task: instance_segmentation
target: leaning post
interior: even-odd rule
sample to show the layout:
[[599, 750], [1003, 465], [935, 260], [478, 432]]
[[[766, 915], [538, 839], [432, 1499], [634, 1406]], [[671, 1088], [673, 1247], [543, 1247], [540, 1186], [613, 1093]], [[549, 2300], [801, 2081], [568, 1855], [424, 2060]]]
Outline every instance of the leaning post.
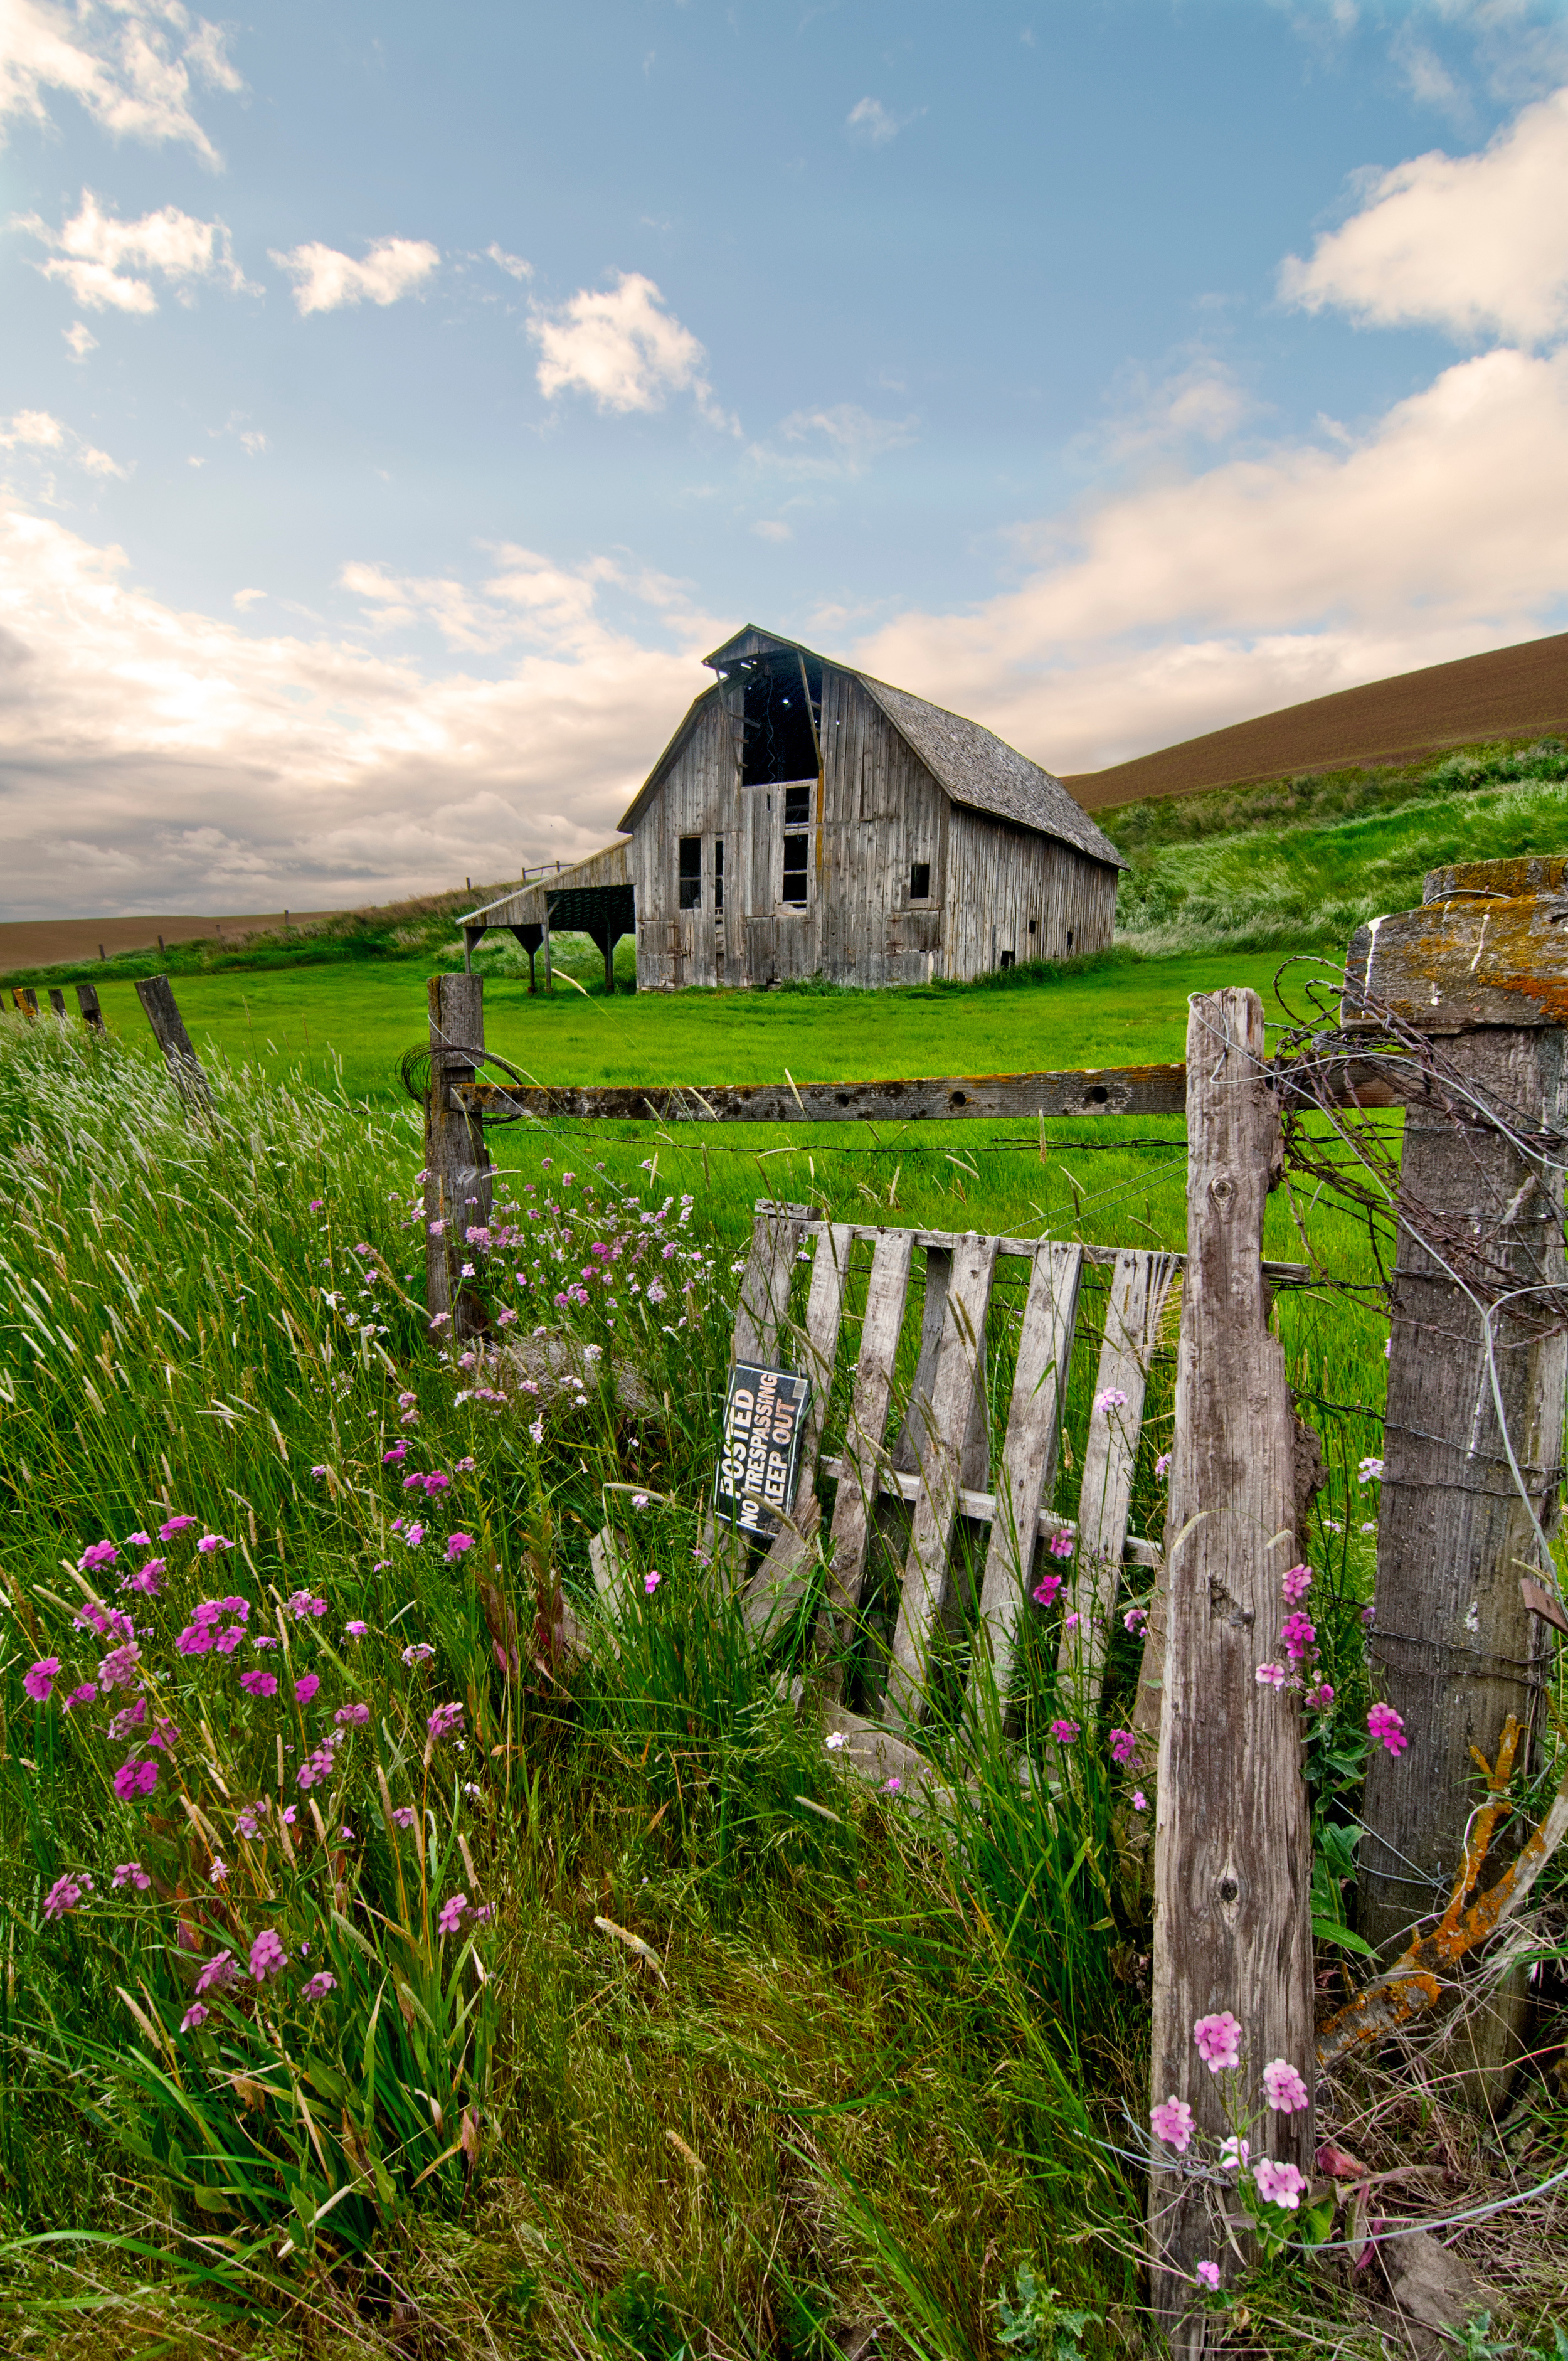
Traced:
[[83, 1022], [90, 1031], [101, 1036], [105, 1035], [107, 1030], [102, 1012], [97, 987], [89, 983], [76, 984], [75, 990], [81, 1015]]
[[187, 1108], [210, 1108], [214, 1103], [210, 1082], [198, 1060], [166, 974], [137, 980], [135, 990]]
[[[1557, 1590], [1537, 1527], [1550, 1538], [1561, 1497], [1568, 1336], [1552, 1324], [1563, 1310], [1564, 1021], [1568, 1021], [1568, 859], [1548, 858], [1460, 864], [1428, 873], [1422, 906], [1363, 927], [1350, 947], [1344, 1024], [1374, 1031], [1389, 1016], [1439, 1039], [1453, 1086], [1388, 1066], [1405, 1107], [1371, 1660], [1384, 1698], [1402, 1718], [1409, 1748], [1397, 1759], [1379, 1747], [1369, 1764], [1359, 1858], [1359, 1924], [1379, 1949], [1403, 1943], [1413, 1922], [1442, 1905], [1462, 1861], [1465, 1828], [1479, 1790], [1472, 1749], [1492, 1761], [1509, 1713], [1530, 1732], [1540, 1721], [1549, 1631], [1521, 1597], [1521, 1576]], [[1509, 2054], [1511, 2009], [1505, 2004], [1474, 2035], [1476, 2065], [1497, 2066]]]
[[[1280, 1658], [1284, 1575], [1299, 1557], [1295, 1529], [1294, 1430], [1282, 1347], [1271, 1331], [1261, 1251], [1265, 1202], [1281, 1170], [1278, 1101], [1266, 1068], [1263, 1009], [1255, 993], [1237, 988], [1191, 999], [1187, 1043], [1188, 1223], [1166, 1554], [1166, 1638], [1156, 1825], [1152, 2099], [1186, 2101], [1201, 2138], [1227, 2136], [1221, 2087], [1193, 2044], [1195, 2020], [1230, 2011], [1243, 2026], [1242, 2114], [1257, 2118], [1252, 2152], [1311, 2173], [1311, 2109], [1272, 2114], [1264, 2106], [1263, 2066], [1283, 2058], [1310, 2084], [1313, 2022], [1310, 1832], [1296, 1700], [1257, 1681], [1257, 1666]], [[1197, 2307], [1196, 2263], [1210, 2259], [1230, 2279], [1238, 2253], [1223, 2215], [1239, 2213], [1233, 2189], [1188, 2172], [1174, 2149], [1157, 2144], [1148, 2192], [1156, 2312], [1178, 2356], [1204, 2350], [1208, 2317]]]
[[462, 1278], [462, 1264], [473, 1257], [465, 1235], [470, 1227], [488, 1227], [492, 1196], [490, 1159], [481, 1120], [454, 1103], [453, 1086], [472, 1083], [476, 1078], [475, 1052], [484, 1048], [483, 977], [469, 974], [432, 976], [428, 983], [431, 1064], [426, 1109], [424, 1194], [427, 1308], [432, 1323], [450, 1324], [455, 1336], [466, 1340], [485, 1333], [488, 1324], [481, 1297]]

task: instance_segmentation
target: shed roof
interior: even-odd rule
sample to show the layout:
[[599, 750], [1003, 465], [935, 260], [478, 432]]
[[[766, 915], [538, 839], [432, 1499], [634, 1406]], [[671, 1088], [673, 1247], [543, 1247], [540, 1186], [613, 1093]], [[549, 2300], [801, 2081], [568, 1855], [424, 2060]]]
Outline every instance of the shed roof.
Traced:
[[[1079, 806], [1062, 782], [981, 725], [878, 680], [837, 659], [822, 657], [804, 644], [748, 624], [703, 661], [721, 675], [767, 653], [791, 651], [856, 677], [954, 802], [1066, 842], [1089, 858], [1123, 869], [1128, 865], [1113, 843]], [[718, 693], [710, 688], [697, 698], [619, 826], [624, 830], [633, 829], [692, 722]]]

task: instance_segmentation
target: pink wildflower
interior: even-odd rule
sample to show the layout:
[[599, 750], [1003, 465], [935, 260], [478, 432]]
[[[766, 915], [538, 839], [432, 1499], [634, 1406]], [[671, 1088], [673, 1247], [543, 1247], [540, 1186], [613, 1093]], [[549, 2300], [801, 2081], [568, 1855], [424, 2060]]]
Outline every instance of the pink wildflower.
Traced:
[[1132, 1606], [1124, 1614], [1124, 1627], [1133, 1636], [1141, 1636], [1145, 1631], [1148, 1620], [1148, 1609], [1140, 1606]]
[[104, 1539], [87, 1546], [78, 1562], [78, 1571], [84, 1573], [90, 1573], [101, 1567], [116, 1564], [119, 1552], [112, 1542]]
[[1113, 1729], [1109, 1735], [1109, 1748], [1113, 1762], [1119, 1765], [1124, 1765], [1132, 1758], [1136, 1747], [1136, 1736], [1134, 1731], [1122, 1729]]
[[1239, 2044], [1243, 2028], [1233, 2013], [1226, 2011], [1198, 2018], [1193, 2026], [1193, 2040], [1212, 2074], [1239, 2067]]
[[1049, 1724], [1050, 1736], [1059, 1745], [1066, 1746], [1076, 1742], [1080, 1731], [1080, 1724], [1059, 1716]]
[[116, 1798], [126, 1801], [151, 1794], [158, 1783], [159, 1773], [157, 1761], [130, 1759], [114, 1775], [113, 1787]]
[[1286, 2210], [1298, 2210], [1301, 2193], [1308, 2185], [1305, 2179], [1293, 2163], [1278, 2163], [1264, 2158], [1254, 2169], [1255, 2182], [1261, 2198]]
[[1133, 1808], [1140, 1813], [1147, 1809], [1147, 1800], [1146, 1795], [1139, 1789], [1134, 1793], [1132, 1799]]
[[416, 1815], [412, 1806], [404, 1806], [393, 1808], [391, 1816], [394, 1822], [399, 1828], [406, 1830], [413, 1827]]
[[1219, 2265], [1212, 2260], [1201, 2260], [1195, 2266], [1196, 2276], [1205, 2288], [1212, 2291], [1217, 2291], [1221, 2283], [1221, 2273]]
[[276, 1695], [279, 1685], [277, 1676], [263, 1670], [254, 1668], [240, 1674], [240, 1686], [247, 1694], [259, 1698], [268, 1698]]
[[210, 1555], [221, 1550], [232, 1550], [235, 1545], [232, 1540], [220, 1534], [207, 1534], [200, 1537], [195, 1546], [200, 1554]]
[[1063, 1578], [1059, 1574], [1047, 1573], [1035, 1587], [1032, 1595], [1036, 1603], [1047, 1609], [1054, 1604], [1063, 1584]]
[[371, 1708], [365, 1702], [355, 1701], [339, 1708], [334, 1717], [334, 1723], [343, 1726], [362, 1726], [368, 1722]]
[[139, 1892], [150, 1889], [151, 1880], [139, 1862], [135, 1861], [115, 1865], [113, 1876], [113, 1885], [116, 1888], [132, 1883]]
[[1276, 1663], [1263, 1663], [1256, 1667], [1255, 1676], [1257, 1685], [1271, 1686], [1277, 1690], [1283, 1687], [1287, 1676], [1285, 1665]]
[[312, 1976], [301, 1990], [300, 1998], [303, 2004], [314, 2004], [324, 1998], [327, 1993], [336, 1988], [336, 1980], [329, 1971], [320, 1971]]
[[1332, 1706], [1335, 1694], [1333, 1686], [1325, 1681], [1306, 1691], [1304, 1700], [1306, 1707], [1314, 1711], [1325, 1711]]
[[1264, 2065], [1262, 2079], [1268, 2105], [1272, 2110], [1288, 2114], [1305, 2110], [1309, 2104], [1309, 2094], [1301, 2076], [1294, 2066], [1282, 2058]]
[[167, 1560], [158, 1557], [148, 1559], [140, 1568], [128, 1572], [121, 1577], [119, 1587], [121, 1590], [133, 1590], [149, 1597], [158, 1597], [162, 1589], [159, 1578], [167, 1567]]
[[416, 1521], [408, 1525], [401, 1537], [409, 1547], [415, 1548], [421, 1546], [425, 1536], [425, 1527], [421, 1523]]
[[367, 1635], [369, 1628], [366, 1621], [356, 1619], [345, 1622], [345, 1635], [356, 1641]]
[[1058, 1529], [1050, 1537], [1047, 1545], [1050, 1554], [1059, 1558], [1069, 1558], [1073, 1554], [1075, 1546], [1074, 1535], [1064, 1529]]
[[401, 1659], [406, 1665], [411, 1666], [431, 1658], [435, 1652], [430, 1643], [411, 1643], [401, 1652]]
[[1297, 1609], [1285, 1619], [1280, 1633], [1288, 1654], [1292, 1662], [1302, 1662], [1317, 1643], [1315, 1627], [1304, 1610]]
[[894, 1774], [889, 1776], [883, 1784], [883, 1792], [895, 1795], [901, 1792], [902, 1782], [898, 1775]]
[[651, 1596], [657, 1590], [663, 1577], [658, 1569], [651, 1569], [644, 1578], [644, 1587], [646, 1595]]
[[85, 1683], [71, 1692], [65, 1700], [62, 1710], [69, 1712], [74, 1708], [93, 1703], [97, 1699], [98, 1692], [94, 1683]]
[[249, 1971], [253, 1980], [259, 1983], [280, 1971], [287, 1963], [288, 1955], [274, 1929], [262, 1929], [256, 1938], [250, 1949]]
[[203, 2004], [195, 2001], [186, 2011], [181, 2022], [180, 2029], [182, 2033], [196, 2029], [207, 2021], [210, 2012]]
[[184, 1515], [174, 1515], [159, 1527], [159, 1538], [164, 1542], [170, 1541], [184, 1531], [193, 1526], [197, 1521], [194, 1517]]
[[1294, 1605], [1302, 1598], [1311, 1585], [1313, 1578], [1312, 1571], [1309, 1565], [1302, 1564], [1289, 1568], [1282, 1576], [1282, 1591], [1287, 1601]]
[[230, 1988], [238, 1977], [239, 1970], [231, 1951], [225, 1949], [214, 1957], [202, 1970], [197, 1980], [195, 1990], [198, 1996], [213, 1990], [225, 1991]]
[[636, 1510], [646, 1510], [650, 1503], [650, 1496], [645, 1492], [637, 1492], [632, 1495], [630, 1506]]
[[301, 1589], [291, 1594], [286, 1603], [289, 1612], [297, 1620], [302, 1620], [307, 1616], [320, 1618], [326, 1613], [326, 1602], [324, 1598], [314, 1596], [307, 1589]]
[[23, 1676], [24, 1692], [33, 1701], [40, 1704], [48, 1701], [60, 1670], [60, 1660], [55, 1655], [36, 1661]]
[[1157, 1480], [1162, 1480], [1168, 1475], [1172, 1455], [1165, 1452], [1157, 1458], [1154, 1470]]
[[296, 1701], [301, 1704], [307, 1704], [313, 1699], [320, 1686], [320, 1676], [313, 1672], [296, 1678], [294, 1688]]
[[93, 1882], [90, 1874], [83, 1872], [66, 1872], [57, 1881], [44, 1899], [43, 1913], [46, 1921], [57, 1919], [79, 1907], [85, 1894], [92, 1892]]
[[1166, 2102], [1156, 2104], [1150, 2111], [1150, 2123], [1156, 2136], [1179, 2153], [1184, 2153], [1191, 2141], [1194, 2121], [1191, 2106], [1172, 2094]]
[[1366, 1724], [1369, 1735], [1383, 1745], [1395, 1757], [1407, 1749], [1409, 1742], [1401, 1716], [1387, 1704], [1378, 1703], [1368, 1711]]
[[1219, 2161], [1223, 2169], [1239, 2170], [1248, 2163], [1250, 2156], [1250, 2143], [1245, 2138], [1232, 2136], [1223, 2143]]
[[444, 1938], [458, 1931], [469, 1905], [466, 1893], [460, 1891], [454, 1894], [442, 1907], [438, 1919], [438, 1933]]
[[427, 1729], [430, 1739], [433, 1741], [444, 1741], [462, 1728], [464, 1715], [463, 1704], [454, 1702], [438, 1706], [428, 1718]]
[[396, 1444], [383, 1454], [383, 1464], [388, 1466], [399, 1464], [406, 1458], [409, 1447], [407, 1438], [400, 1438]]
[[1107, 1388], [1094, 1396], [1092, 1407], [1095, 1411], [1103, 1413], [1126, 1406], [1128, 1398], [1124, 1390], [1115, 1388]]
[[475, 1536], [462, 1532], [455, 1532], [448, 1537], [445, 1547], [445, 1557], [449, 1563], [454, 1563], [475, 1545]]

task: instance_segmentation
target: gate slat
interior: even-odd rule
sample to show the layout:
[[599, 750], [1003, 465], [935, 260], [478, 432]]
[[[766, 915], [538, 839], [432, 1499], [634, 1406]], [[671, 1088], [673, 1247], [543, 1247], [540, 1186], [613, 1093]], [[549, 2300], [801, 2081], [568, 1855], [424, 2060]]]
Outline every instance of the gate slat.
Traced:
[[964, 1241], [955, 1251], [947, 1295], [947, 1319], [927, 1407], [924, 1406], [915, 1440], [921, 1480], [888, 1675], [887, 1710], [908, 1724], [919, 1723], [926, 1705], [922, 1694], [932, 1636], [947, 1595], [949, 1554], [959, 1511], [962, 1456], [972, 1417], [978, 1371], [982, 1370], [985, 1319], [999, 1248], [995, 1238], [977, 1237]]
[[1005, 1699], [1022, 1609], [1030, 1586], [1041, 1506], [1048, 1503], [1054, 1484], [1083, 1261], [1080, 1246], [1043, 1245], [1036, 1256], [1020, 1334], [1005, 1441], [983, 1577], [970, 1689], [970, 1712], [978, 1712], [986, 1650], [998, 1697]]
[[735, 1321], [733, 1356], [736, 1361], [771, 1365], [776, 1357], [780, 1330], [788, 1321], [790, 1287], [795, 1259], [804, 1233], [805, 1208], [776, 1206], [756, 1215], [745, 1274], [741, 1281]]
[[[912, 1262], [913, 1233], [882, 1232], [874, 1249], [847, 1434], [843, 1475], [839, 1484], [832, 1525], [828, 1608], [819, 1637], [826, 1651], [846, 1647], [850, 1638], [864, 1578], [871, 1523], [886, 1453], [883, 1439]], [[829, 1682], [841, 1679], [841, 1674], [829, 1672]]]
[[799, 1480], [795, 1496], [797, 1505], [814, 1489], [823, 1431], [830, 1400], [845, 1291], [853, 1241], [853, 1225], [841, 1224], [826, 1226], [817, 1238], [805, 1323], [806, 1373], [812, 1384], [812, 1394], [801, 1445]]
[[1129, 1248], [1117, 1253], [1095, 1387], [1096, 1398], [1111, 1389], [1125, 1393], [1126, 1405], [1091, 1414], [1079, 1508], [1079, 1539], [1072, 1582], [1073, 1602], [1081, 1620], [1075, 1631], [1063, 1631], [1060, 1656], [1062, 1671], [1078, 1670], [1089, 1687], [1085, 1704], [1098, 1694], [1116, 1604], [1149, 1366], [1160, 1322], [1177, 1268], [1177, 1257]]

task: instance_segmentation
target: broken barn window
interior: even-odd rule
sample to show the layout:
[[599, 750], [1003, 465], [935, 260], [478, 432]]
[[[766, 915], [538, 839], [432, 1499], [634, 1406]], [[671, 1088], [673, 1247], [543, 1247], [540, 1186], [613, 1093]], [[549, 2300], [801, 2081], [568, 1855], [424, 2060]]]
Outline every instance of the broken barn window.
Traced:
[[1014, 967], [1015, 955], [1014, 950], [1005, 950], [1001, 952], [1000, 962], [1000, 967], [1004, 970]]
[[784, 864], [783, 900], [788, 905], [804, 906], [807, 899], [807, 855], [809, 838], [804, 835], [785, 836], [784, 842]]
[[916, 862], [911, 864], [909, 894], [912, 900], [928, 899], [930, 895], [930, 864], [926, 862]]
[[820, 665], [813, 661], [806, 664], [793, 653], [752, 660], [743, 667], [743, 726], [742, 785], [767, 785], [816, 778], [819, 766], [813, 711], [820, 708], [821, 689]]
[[786, 829], [808, 826], [810, 821], [810, 805], [812, 790], [809, 785], [798, 784], [786, 786], [784, 796], [784, 824]]
[[701, 837], [682, 837], [679, 840], [679, 908], [684, 911], [699, 909], [701, 903]]
[[715, 840], [714, 886], [714, 906], [716, 914], [722, 913], [724, 903], [724, 861], [725, 840], [721, 835]]

